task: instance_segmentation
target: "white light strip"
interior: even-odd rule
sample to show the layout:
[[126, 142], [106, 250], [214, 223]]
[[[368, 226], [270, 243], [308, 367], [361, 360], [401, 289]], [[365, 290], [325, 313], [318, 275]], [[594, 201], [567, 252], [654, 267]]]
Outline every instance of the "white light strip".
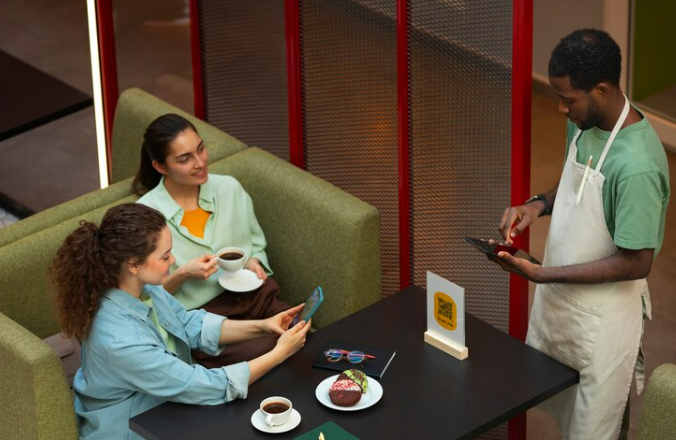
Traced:
[[100, 59], [96, 12], [96, 0], [87, 0], [87, 9], [91, 65], [94, 107], [99, 171], [100, 179], [100, 187], [104, 188], [109, 185], [105, 125], [104, 121], [103, 98], [100, 67]]

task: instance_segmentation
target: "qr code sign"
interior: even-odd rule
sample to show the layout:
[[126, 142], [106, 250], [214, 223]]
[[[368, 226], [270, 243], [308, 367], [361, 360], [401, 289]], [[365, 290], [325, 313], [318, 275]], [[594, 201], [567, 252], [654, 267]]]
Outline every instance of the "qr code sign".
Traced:
[[437, 292], [435, 295], [435, 319], [440, 326], [449, 330], [455, 330], [457, 322], [457, 307], [455, 301], [449, 296], [441, 292]]

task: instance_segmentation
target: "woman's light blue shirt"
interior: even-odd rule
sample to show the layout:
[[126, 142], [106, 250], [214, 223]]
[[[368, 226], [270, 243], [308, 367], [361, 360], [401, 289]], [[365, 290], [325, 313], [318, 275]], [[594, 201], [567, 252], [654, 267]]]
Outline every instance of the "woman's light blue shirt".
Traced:
[[190, 349], [198, 349], [214, 356], [224, 350], [219, 345], [223, 317], [200, 310], [188, 311], [160, 286], [146, 285], [143, 291], [151, 296], [159, 324], [168, 332], [175, 336], [178, 354], [174, 354], [167, 349], [151, 318], [151, 308], [131, 295], [118, 289], [111, 289], [104, 294], [89, 335], [82, 343], [82, 364], [75, 377], [73, 387], [76, 394], [75, 408], [78, 418], [81, 439], [141, 439], [129, 429], [129, 419], [166, 401], [190, 404], [216, 405], [247, 396], [250, 371], [246, 362], [215, 369], [190, 364]]

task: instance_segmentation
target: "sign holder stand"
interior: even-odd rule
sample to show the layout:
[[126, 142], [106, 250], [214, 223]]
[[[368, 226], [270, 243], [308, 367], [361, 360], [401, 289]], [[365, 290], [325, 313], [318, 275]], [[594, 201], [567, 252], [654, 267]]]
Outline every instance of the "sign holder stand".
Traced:
[[462, 361], [468, 357], [468, 349], [465, 345], [465, 292], [463, 288], [429, 271], [427, 271], [427, 330], [424, 334], [424, 341], [436, 348]]
[[429, 344], [442, 351], [460, 360], [465, 360], [468, 356], [468, 349], [466, 346], [462, 346], [433, 333], [429, 330], [424, 333], [424, 341]]

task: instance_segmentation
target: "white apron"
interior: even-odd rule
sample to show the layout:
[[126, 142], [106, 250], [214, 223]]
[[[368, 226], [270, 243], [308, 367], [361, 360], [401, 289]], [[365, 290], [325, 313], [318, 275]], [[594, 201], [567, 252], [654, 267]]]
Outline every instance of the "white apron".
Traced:
[[[639, 352], [643, 330], [643, 314], [650, 315], [649, 295], [645, 279], [590, 285], [576, 284], [540, 284], [536, 287], [526, 343], [580, 372], [580, 382], [539, 406], [555, 418], [565, 439], [616, 440], [619, 436], [623, 413], [628, 398], [633, 372], [637, 372], [637, 387], [640, 393], [643, 387], [643, 359]], [[575, 203], [586, 166], [576, 162], [577, 152], [576, 142], [582, 131], [576, 134], [569, 148], [569, 153], [558, 189], [548, 236], [543, 266], [552, 267], [585, 263], [605, 258], [618, 252], [605, 223], [602, 190], [605, 178], [600, 171], [611, 144], [627, 116], [630, 105], [625, 96], [625, 108], [607, 142], [596, 167], [589, 174], [580, 203]]]

